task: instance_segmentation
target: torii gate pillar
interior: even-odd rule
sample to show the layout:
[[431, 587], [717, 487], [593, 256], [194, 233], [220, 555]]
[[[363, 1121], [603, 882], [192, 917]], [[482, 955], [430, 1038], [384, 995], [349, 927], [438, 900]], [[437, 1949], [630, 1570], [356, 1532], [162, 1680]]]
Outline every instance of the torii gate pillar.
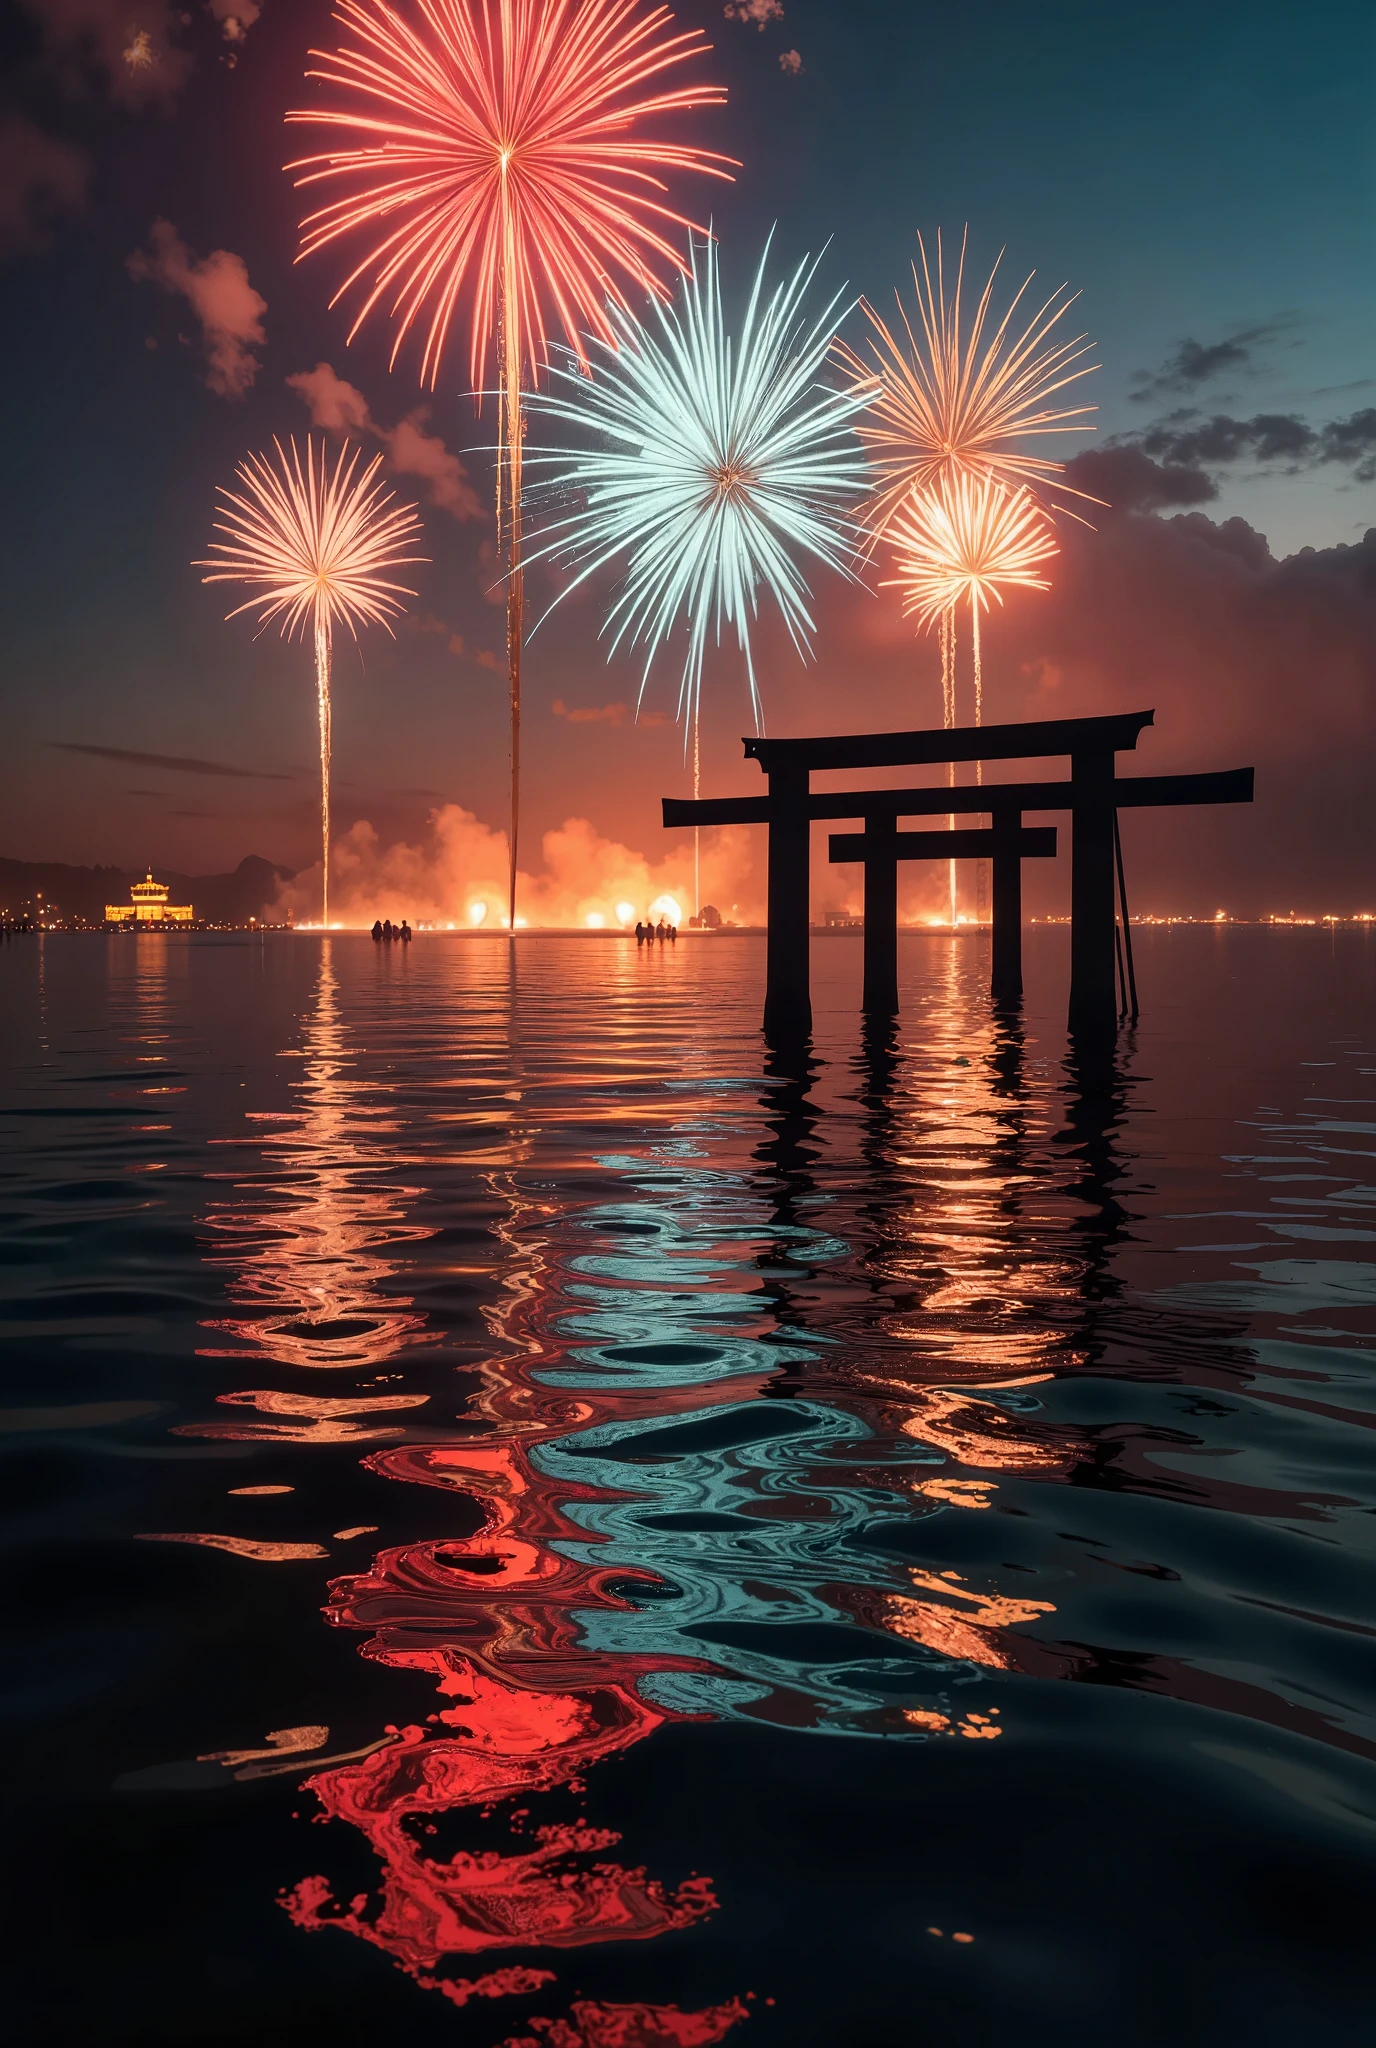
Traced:
[[769, 795], [767, 982], [764, 1029], [775, 1037], [803, 1037], [811, 1030], [809, 957], [810, 941], [810, 775], [808, 765], [790, 762], [772, 767], [768, 773]]
[[1114, 808], [1115, 760], [1113, 750], [1101, 746], [1072, 752], [1072, 912], [1069, 1023], [1072, 1030], [1110, 1032], [1116, 1029], [1115, 951]]

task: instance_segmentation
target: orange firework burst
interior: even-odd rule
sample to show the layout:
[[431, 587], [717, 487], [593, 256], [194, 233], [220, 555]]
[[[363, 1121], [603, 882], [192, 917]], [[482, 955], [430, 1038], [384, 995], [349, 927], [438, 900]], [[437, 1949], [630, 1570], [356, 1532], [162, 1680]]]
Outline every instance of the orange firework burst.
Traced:
[[996, 326], [990, 312], [999, 265], [995, 264], [966, 328], [963, 311], [965, 238], [952, 295], [947, 297], [941, 238], [937, 238], [935, 275], [919, 234], [920, 267], [913, 265], [917, 313], [916, 324], [898, 299], [901, 330], [895, 334], [868, 302], [861, 302], [874, 332], [868, 341], [872, 364], [846, 347], [842, 352], [857, 382], [871, 388], [871, 419], [858, 424], [878, 479], [870, 510], [871, 529], [880, 536], [914, 489], [921, 491], [953, 473], [1060, 491], [1085, 500], [1086, 495], [1057, 482], [1064, 464], [1023, 452], [1022, 441], [1046, 434], [1090, 431], [1083, 417], [1095, 407], [1055, 405], [1056, 395], [1098, 367], [1082, 360], [1091, 351], [1084, 335], [1057, 342], [1051, 335], [1077, 298], [1060, 286], [1020, 328], [1014, 321], [1035, 272], [1029, 275]]
[[[982, 670], [980, 616], [992, 598], [1002, 606], [1004, 587], [1049, 588], [1039, 569], [1059, 551], [1044, 516], [1025, 487], [1012, 492], [994, 475], [947, 467], [926, 490], [910, 490], [890, 516], [884, 536], [892, 546], [898, 574], [883, 585], [902, 589], [904, 615], [916, 615], [921, 630], [940, 625], [944, 726], [949, 729], [956, 724], [956, 606], [969, 601], [972, 634], [974, 723], [982, 723]], [[949, 863], [950, 919], [956, 921], [955, 862]], [[954, 784], [954, 764], [948, 765], [948, 779]]]
[[213, 529], [227, 538], [210, 542], [211, 558], [193, 563], [209, 571], [203, 583], [229, 582], [255, 586], [254, 593], [226, 616], [232, 618], [257, 607], [260, 627], [276, 621], [287, 639], [314, 631], [321, 758], [322, 856], [322, 922], [327, 926], [330, 827], [331, 683], [332, 634], [336, 623], [346, 624], [355, 637], [361, 623], [389, 625], [413, 590], [389, 580], [385, 572], [428, 559], [407, 551], [421, 529], [415, 505], [393, 505], [393, 493], [377, 480], [380, 454], [358, 475], [359, 449], [343, 446], [330, 475], [323, 442], [318, 454], [308, 435], [304, 463], [293, 437], [285, 450], [275, 439], [276, 463], [261, 454], [248, 457], [236, 471], [243, 491], [223, 489]]
[[345, 188], [303, 222], [303, 255], [365, 229], [373, 238], [335, 298], [367, 281], [353, 333], [381, 300], [397, 322], [393, 359], [417, 322], [424, 324], [420, 379], [434, 387], [461, 292], [472, 295], [470, 379], [476, 393], [495, 347], [499, 405], [498, 524], [509, 562], [508, 639], [512, 719], [511, 926], [515, 926], [522, 620], [521, 459], [523, 378], [538, 375], [552, 325], [582, 359], [585, 330], [611, 342], [605, 302], [622, 299], [618, 279], [663, 294], [662, 267], [685, 267], [664, 231], [693, 225], [666, 205], [663, 172], [688, 169], [726, 178], [728, 158], [632, 133], [645, 120], [723, 102], [725, 92], [712, 86], [665, 87], [664, 76], [708, 47], [700, 31], [667, 34], [668, 8], [640, 9], [636, 0], [419, 0], [408, 19], [383, 0], [340, 0], [335, 14], [360, 45], [322, 54], [312, 76], [353, 96], [349, 107], [292, 112], [287, 119], [346, 132], [349, 143], [289, 165], [302, 184]]
[[905, 615], [915, 615], [924, 630], [967, 599], [977, 631], [979, 611], [988, 609], [991, 596], [1002, 605], [1002, 587], [1049, 588], [1039, 568], [1059, 551], [1042, 514], [1025, 489], [1012, 493], [992, 475], [944, 474], [926, 491], [908, 493], [887, 525], [886, 536], [893, 548], [899, 575], [885, 580], [885, 586], [903, 589]]

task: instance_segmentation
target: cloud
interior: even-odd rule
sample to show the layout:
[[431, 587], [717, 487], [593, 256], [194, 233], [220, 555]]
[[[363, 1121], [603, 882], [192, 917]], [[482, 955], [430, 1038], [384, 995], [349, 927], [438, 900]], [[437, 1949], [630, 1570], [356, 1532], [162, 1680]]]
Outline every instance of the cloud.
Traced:
[[483, 669], [500, 674], [502, 665], [495, 653], [485, 648], [472, 648], [467, 646], [462, 635], [454, 632], [448, 640], [448, 651], [458, 657], [470, 660]]
[[223, 39], [234, 46], [243, 42], [248, 29], [260, 18], [261, 8], [257, 0], [206, 0], [207, 12], [219, 23]]
[[154, 282], [188, 300], [201, 323], [209, 367], [205, 382], [212, 391], [229, 398], [242, 397], [254, 381], [260, 363], [252, 351], [267, 340], [261, 317], [267, 310], [266, 301], [251, 287], [243, 258], [220, 248], [201, 260], [194, 258], [169, 221], [161, 219], [152, 224], [152, 252], [136, 251], [127, 259], [126, 268], [135, 280]]
[[1350, 415], [1346, 420], [1331, 422], [1322, 431], [1320, 461], [1352, 465], [1355, 480], [1362, 482], [1376, 481], [1376, 408], [1365, 408]]
[[1331, 464], [1349, 468], [1356, 482], [1376, 481], [1376, 408], [1365, 408], [1319, 427], [1292, 413], [1261, 413], [1245, 419], [1220, 413], [1206, 418], [1192, 410], [1180, 410], [1136, 433], [1113, 438], [1108, 449], [1137, 449], [1157, 462], [1189, 469], [1227, 467], [1243, 462], [1281, 466], [1291, 471]]
[[1156, 372], [1138, 371], [1128, 380], [1132, 396], [1140, 402], [1176, 393], [1190, 393], [1219, 374], [1232, 370], [1249, 371], [1253, 363], [1257, 345], [1279, 333], [1282, 323], [1277, 321], [1242, 330], [1215, 343], [1205, 344], [1193, 338], [1186, 338]]
[[[1305, 551], [1279, 562], [1249, 522], [1190, 511], [1167, 518], [1129, 512], [1106, 516], [1095, 533], [1065, 527], [1057, 587], [992, 630], [985, 654], [986, 717], [1070, 716], [1154, 706], [1157, 726], [1124, 773], [1257, 764], [1257, 803], [1249, 809], [1124, 815], [1124, 835], [1140, 910], [1229, 908], [1251, 916], [1303, 904], [1319, 910], [1376, 910], [1376, 813], [1369, 801], [1369, 764], [1376, 746], [1376, 528], [1356, 545]], [[1009, 689], [1010, 654], [1025, 681]]]
[[600, 707], [567, 707], [561, 698], [555, 698], [551, 708], [554, 715], [575, 724], [598, 723], [619, 727], [624, 725], [629, 714], [629, 706], [623, 702], [613, 702]]
[[[1285, 910], [1376, 912], [1376, 807], [1370, 802], [1370, 763], [1376, 755], [1376, 526], [1358, 542], [1277, 558], [1251, 523], [1193, 508], [1174, 513], [1089, 509], [1094, 531], [1062, 522], [1052, 590], [1013, 593], [983, 621], [983, 715], [986, 722], [1096, 715], [1154, 707], [1157, 724], [1118, 765], [1130, 775], [1257, 766], [1254, 806], [1122, 812], [1133, 911], [1213, 913], [1220, 905], [1247, 917]], [[771, 722], [793, 732], [940, 726], [941, 660], [935, 635], [915, 635], [890, 591], [879, 599], [830, 581], [818, 588], [818, 665], [808, 671], [789, 665], [787, 639], [765, 621], [756, 655]], [[1068, 838], [1063, 820], [1060, 858], [1025, 869], [1029, 915], [1068, 908]], [[968, 611], [959, 622], [957, 722], [973, 717]], [[862, 676], [864, 711], [842, 720], [836, 710]], [[1080, 456], [1071, 474], [1087, 489], [1101, 481]], [[820, 853], [814, 852], [814, 902], [826, 902]], [[906, 900], [916, 907], [925, 884], [915, 874]]]
[[[331, 907], [344, 922], [368, 926], [378, 917], [473, 927], [499, 928], [508, 902], [507, 839], [457, 804], [446, 804], [432, 814], [425, 843], [383, 846], [373, 825], [361, 821], [332, 846]], [[586, 927], [591, 917], [615, 927], [619, 904], [631, 905], [632, 921], [665, 893], [676, 899], [686, 919], [692, 903], [693, 852], [690, 835], [681, 835], [658, 862], [600, 834], [588, 820], [574, 817], [542, 836], [543, 872], [519, 876], [519, 912], [534, 926]], [[763, 889], [752, 865], [759, 850], [746, 829], [703, 833], [701, 876], [703, 899], [727, 906], [738, 921], [750, 921], [762, 908]], [[312, 910], [319, 902], [318, 876], [303, 875], [285, 892], [282, 906]]]
[[1218, 497], [1218, 484], [1200, 468], [1183, 464], [1160, 464], [1136, 446], [1108, 446], [1081, 452], [1066, 465], [1066, 482], [1117, 511], [1151, 512], [1206, 503]]
[[417, 407], [392, 429], [375, 422], [363, 393], [337, 375], [328, 363], [319, 362], [313, 371], [291, 374], [285, 382], [302, 397], [310, 412], [312, 424], [330, 432], [372, 433], [383, 445], [392, 468], [402, 474], [418, 476], [427, 486], [430, 501], [462, 522], [482, 515], [482, 508], [459, 458], [449, 451], [440, 437], [423, 432], [430, 419], [429, 407]]
[[312, 425], [328, 431], [361, 433], [373, 429], [370, 410], [363, 394], [336, 374], [328, 363], [322, 361], [311, 371], [290, 374], [285, 381], [288, 387], [298, 392], [308, 407]]
[[769, 22], [784, 19], [784, 9], [780, 0], [727, 0], [723, 13], [726, 19], [756, 26], [762, 33]]
[[779, 58], [779, 64], [782, 71], [787, 75], [796, 76], [801, 74], [804, 68], [801, 56], [797, 49], [791, 49], [782, 53]]
[[1227, 465], [1246, 459], [1261, 461], [1302, 461], [1312, 455], [1316, 440], [1314, 430], [1296, 414], [1259, 414], [1244, 420], [1217, 413], [1209, 419], [1193, 419], [1187, 414], [1174, 416], [1131, 438], [1134, 443], [1154, 458], [1190, 465], [1208, 464]]
[[256, 770], [194, 757], [167, 756], [163, 754], [88, 743], [49, 741], [48, 746], [55, 749], [120, 762], [200, 775], [245, 779], [295, 780], [295, 776], [279, 771]]
[[461, 521], [480, 517], [483, 510], [458, 457], [449, 452], [441, 438], [422, 432], [430, 417], [429, 408], [422, 406], [404, 418], [393, 430], [374, 428], [386, 448], [392, 467], [400, 473], [414, 475], [426, 482], [431, 502]]
[[59, 214], [79, 208], [85, 200], [91, 165], [80, 149], [43, 133], [22, 114], [10, 113], [0, 119], [0, 255], [44, 247], [50, 239], [50, 225]]

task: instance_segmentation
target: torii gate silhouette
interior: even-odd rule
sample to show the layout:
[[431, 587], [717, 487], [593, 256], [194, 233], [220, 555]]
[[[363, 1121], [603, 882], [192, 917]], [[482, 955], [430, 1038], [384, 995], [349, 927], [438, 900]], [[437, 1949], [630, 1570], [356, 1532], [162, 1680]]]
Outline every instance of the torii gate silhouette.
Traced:
[[[987, 853], [993, 860], [993, 987], [996, 998], [1013, 999], [1021, 990], [1021, 859], [1055, 854], [1055, 830], [1023, 828], [1025, 812], [1071, 812], [1072, 898], [1070, 1025], [1077, 1032], [1113, 1031], [1118, 1015], [1115, 987], [1115, 813], [1123, 808], [1252, 802], [1254, 770], [1128, 778], [1117, 777], [1115, 754], [1132, 749], [1155, 715], [1151, 710], [1110, 716], [872, 734], [782, 739], [745, 738], [743, 746], [768, 777], [768, 795], [752, 799], [662, 799], [665, 827], [764, 823], [769, 827], [767, 977], [764, 1024], [771, 1036], [792, 1036], [810, 1029], [810, 827], [813, 820], [863, 819], [864, 833], [833, 836], [830, 858], [866, 863], [864, 1007], [877, 1011], [896, 1009], [896, 874], [902, 858], [963, 858]], [[812, 791], [811, 774], [816, 772], [1058, 757], [1070, 758], [1069, 780], [873, 790]], [[899, 833], [900, 816], [990, 816], [988, 831]]]

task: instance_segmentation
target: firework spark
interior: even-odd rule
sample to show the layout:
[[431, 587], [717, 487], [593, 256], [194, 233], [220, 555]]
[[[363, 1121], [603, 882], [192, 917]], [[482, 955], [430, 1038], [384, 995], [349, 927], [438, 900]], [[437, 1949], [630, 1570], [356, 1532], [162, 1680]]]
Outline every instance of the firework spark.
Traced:
[[677, 304], [652, 303], [643, 322], [613, 306], [611, 340], [593, 340], [594, 374], [586, 377], [574, 361], [554, 369], [551, 390], [532, 399], [532, 410], [597, 438], [594, 448], [532, 450], [528, 459], [543, 472], [543, 493], [578, 493], [580, 508], [551, 522], [547, 551], [564, 557], [576, 570], [570, 589], [614, 562], [625, 563], [625, 579], [604, 626], [611, 648], [644, 648], [641, 695], [656, 656], [677, 626], [686, 625], [687, 645], [680, 682], [679, 712], [692, 739], [696, 790], [702, 673], [709, 635], [733, 626], [744, 661], [752, 711], [759, 729], [761, 708], [750, 638], [762, 587], [772, 598], [800, 655], [809, 653], [813, 620], [800, 555], [844, 571], [854, 558], [856, 532], [845, 516], [868, 475], [850, 424], [865, 396], [818, 386], [818, 375], [833, 345], [841, 294], [813, 317], [803, 308], [817, 265], [810, 258], [767, 293], [765, 249], [738, 332], [729, 334], [722, 304], [716, 242], [690, 246], [689, 269]]
[[380, 454], [359, 474], [360, 450], [344, 444], [330, 474], [323, 440], [319, 452], [308, 435], [304, 463], [293, 436], [286, 449], [275, 439], [276, 462], [261, 454], [248, 457], [236, 471], [242, 490], [222, 489], [213, 530], [227, 538], [210, 542], [211, 558], [192, 564], [209, 571], [202, 583], [228, 582], [256, 586], [253, 594], [226, 616], [230, 619], [256, 607], [261, 628], [276, 621], [286, 639], [314, 633], [321, 762], [322, 865], [322, 923], [328, 926], [331, 724], [331, 656], [334, 625], [345, 624], [356, 639], [360, 624], [390, 625], [414, 591], [390, 580], [385, 572], [428, 559], [408, 552], [421, 528], [414, 505], [393, 505], [393, 493], [377, 480]]
[[914, 263], [916, 322], [898, 299], [899, 329], [891, 329], [868, 302], [861, 303], [872, 328], [869, 362], [844, 345], [840, 351], [859, 387], [869, 391], [872, 417], [858, 427], [877, 475], [869, 509], [871, 530], [881, 536], [914, 489], [922, 491], [954, 472], [1091, 501], [1059, 481], [1064, 464], [1025, 452], [1022, 442], [1044, 435], [1091, 431], [1084, 418], [1094, 406], [1056, 404], [1057, 395], [1093, 371], [1085, 335], [1059, 341], [1052, 334], [1076, 300], [1060, 286], [1020, 328], [1014, 321], [1035, 274], [1030, 273], [995, 326], [991, 308], [999, 267], [996, 263], [966, 326], [964, 304], [966, 246], [964, 238], [953, 291], [948, 298], [940, 234], [934, 270], [919, 234], [920, 267]]
[[470, 382], [478, 394], [495, 349], [499, 407], [498, 530], [508, 563], [508, 654], [511, 706], [510, 921], [514, 930], [519, 801], [520, 669], [523, 623], [521, 459], [524, 385], [538, 379], [553, 328], [581, 358], [584, 331], [610, 341], [607, 304], [623, 303], [617, 279], [662, 294], [662, 270], [683, 268], [668, 231], [692, 225], [665, 204], [664, 172], [683, 169], [727, 178], [730, 159], [635, 133], [646, 121], [725, 101], [720, 87], [666, 85], [665, 76], [708, 48], [700, 30], [668, 35], [668, 8], [639, 9], [636, 0], [420, 0], [411, 20], [380, 0], [340, 0], [335, 16], [359, 44], [323, 54], [310, 76], [350, 94], [353, 105], [290, 113], [288, 119], [344, 132], [350, 143], [291, 164], [300, 184], [346, 188], [303, 222], [303, 256], [364, 230], [372, 241], [334, 297], [365, 287], [350, 338], [381, 300], [396, 322], [393, 362], [414, 327], [422, 331], [421, 380], [434, 387], [462, 292], [471, 295]]

